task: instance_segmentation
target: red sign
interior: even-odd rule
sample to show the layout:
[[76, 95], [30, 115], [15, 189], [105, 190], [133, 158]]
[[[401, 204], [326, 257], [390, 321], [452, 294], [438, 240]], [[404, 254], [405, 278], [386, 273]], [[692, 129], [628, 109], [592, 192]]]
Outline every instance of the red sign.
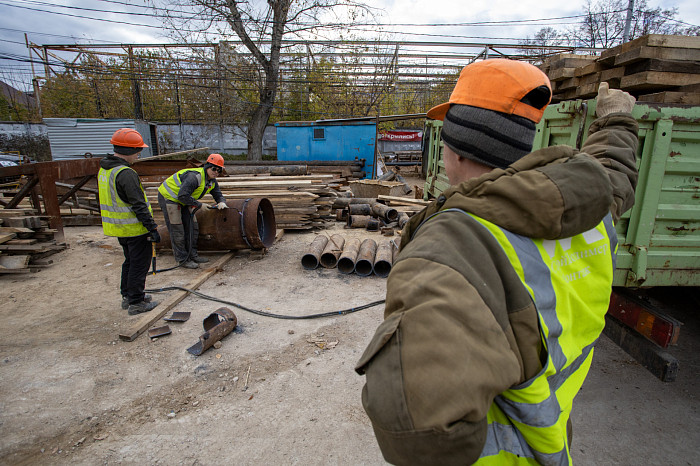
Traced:
[[422, 138], [422, 131], [407, 131], [391, 130], [389, 131], [383, 131], [379, 133], [379, 140], [388, 141], [416, 141], [420, 142]]

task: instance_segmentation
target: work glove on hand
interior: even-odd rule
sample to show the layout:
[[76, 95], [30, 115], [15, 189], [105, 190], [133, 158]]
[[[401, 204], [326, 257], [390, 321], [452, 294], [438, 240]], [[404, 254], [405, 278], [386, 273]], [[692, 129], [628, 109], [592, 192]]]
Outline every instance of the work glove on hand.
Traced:
[[218, 210], [227, 209], [229, 208], [226, 203], [227, 202], [219, 202], [216, 206], [216, 207]]
[[627, 113], [631, 113], [635, 103], [636, 99], [628, 93], [617, 89], [610, 90], [607, 82], [600, 82], [597, 99], [596, 114], [599, 118], [606, 116], [612, 113], [616, 113], [620, 112]]
[[150, 241], [156, 243], [162, 242], [161, 241], [161, 237], [157, 230], [152, 230], [150, 233]]

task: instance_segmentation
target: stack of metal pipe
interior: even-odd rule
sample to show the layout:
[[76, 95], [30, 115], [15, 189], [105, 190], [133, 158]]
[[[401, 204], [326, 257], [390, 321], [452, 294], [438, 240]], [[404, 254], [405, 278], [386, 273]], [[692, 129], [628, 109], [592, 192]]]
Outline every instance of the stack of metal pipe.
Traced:
[[398, 248], [394, 241], [388, 240], [377, 242], [372, 239], [365, 239], [351, 238], [347, 240], [340, 235], [334, 235], [330, 237], [319, 235], [311, 243], [302, 257], [301, 264], [304, 269], [313, 270], [321, 266], [327, 268], [337, 267], [339, 271], [344, 274], [356, 273], [361, 276], [369, 276], [373, 274], [383, 278], [387, 277], [391, 271]]

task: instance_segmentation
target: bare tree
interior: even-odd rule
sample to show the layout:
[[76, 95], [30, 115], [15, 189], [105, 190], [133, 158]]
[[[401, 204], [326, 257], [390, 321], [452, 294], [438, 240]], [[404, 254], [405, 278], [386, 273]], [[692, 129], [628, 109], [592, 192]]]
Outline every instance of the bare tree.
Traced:
[[[584, 6], [584, 16], [583, 21], [565, 33], [569, 40], [580, 46], [609, 48], [622, 43], [628, 0], [587, 0]], [[675, 7], [666, 9], [649, 7], [647, 0], [635, 0], [630, 30], [630, 40], [649, 34], [665, 34], [698, 35], [700, 29], [696, 26], [688, 25], [676, 19], [679, 10]]]
[[566, 35], [551, 27], [546, 27], [541, 29], [531, 38], [527, 37], [524, 41], [519, 41], [519, 45], [525, 46], [520, 51], [525, 55], [531, 57], [531, 62], [536, 65], [542, 63], [551, 52], [547, 47], [564, 45], [568, 41]]
[[[280, 58], [283, 47], [294, 47], [284, 41], [288, 39], [323, 38], [325, 33], [335, 38], [343, 24], [352, 24], [358, 17], [372, 12], [368, 6], [354, 0], [248, 0], [179, 0], [176, 4], [180, 9], [173, 8], [172, 2], [159, 4], [160, 0], [152, 0], [159, 12], [168, 12], [176, 32], [182, 40], [200, 39], [206, 37], [211, 40], [236, 36], [248, 52], [244, 54], [237, 50], [239, 57], [235, 60], [217, 56], [217, 66], [232, 74], [243, 73], [256, 89], [248, 116], [248, 159], [259, 161], [262, 157], [262, 138], [265, 128], [274, 109], [280, 82]], [[238, 93], [245, 96], [247, 90]]]

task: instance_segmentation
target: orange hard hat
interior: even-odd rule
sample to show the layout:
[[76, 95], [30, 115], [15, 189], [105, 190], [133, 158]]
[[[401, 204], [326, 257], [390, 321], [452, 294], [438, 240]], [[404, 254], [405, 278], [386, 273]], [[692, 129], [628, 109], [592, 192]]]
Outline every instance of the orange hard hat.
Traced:
[[135, 148], [145, 148], [150, 147], [145, 144], [142, 137], [139, 132], [134, 129], [128, 128], [121, 128], [114, 133], [110, 141], [110, 143], [116, 146], [128, 147]]
[[[551, 84], [546, 74], [533, 65], [520, 61], [505, 59], [489, 59], [473, 63], [464, 67], [448, 102], [439, 105], [430, 109], [427, 113], [428, 118], [440, 120], [444, 120], [446, 114], [452, 104], [466, 105], [495, 111], [511, 115], [517, 115], [538, 123], [542, 117], [544, 109], [551, 100]], [[537, 99], [539, 104], [534, 106], [527, 101], [530, 92], [544, 90], [544, 97]]]
[[209, 163], [218, 166], [222, 168], [224, 167], [224, 158], [219, 154], [215, 153], [210, 155], [207, 159], [207, 163]]

